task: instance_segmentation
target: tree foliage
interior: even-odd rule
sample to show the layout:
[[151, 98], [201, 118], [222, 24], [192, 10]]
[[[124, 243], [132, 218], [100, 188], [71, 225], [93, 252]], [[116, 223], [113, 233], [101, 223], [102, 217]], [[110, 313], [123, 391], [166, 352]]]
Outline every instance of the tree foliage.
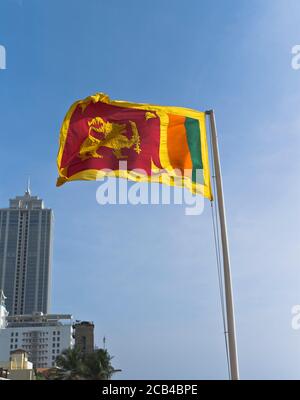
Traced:
[[64, 350], [57, 358], [56, 361], [57, 368], [54, 369], [52, 374], [50, 374], [49, 379], [62, 380], [109, 380], [115, 373], [121, 371], [116, 369], [111, 365], [112, 358], [106, 349], [98, 349], [91, 353], [84, 354], [76, 348]]

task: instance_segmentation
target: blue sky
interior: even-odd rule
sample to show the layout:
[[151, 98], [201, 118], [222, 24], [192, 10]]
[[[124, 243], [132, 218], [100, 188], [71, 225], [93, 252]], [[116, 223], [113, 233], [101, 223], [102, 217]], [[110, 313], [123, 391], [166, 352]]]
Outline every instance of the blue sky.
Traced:
[[300, 70], [291, 69], [291, 48], [300, 43], [299, 4], [298, 0], [208, 1], [120, 1], [2, 0], [0, 6], [0, 44], [5, 46], [7, 54], [7, 70], [0, 70], [0, 206], [6, 206], [9, 198], [24, 192], [27, 175], [31, 176], [33, 194], [42, 197], [55, 214], [55, 232], [53, 270], [52, 311], [71, 312], [78, 319], [93, 320], [96, 325], [96, 338], [99, 346], [105, 334], [109, 351], [114, 355], [115, 366], [123, 369], [120, 379], [227, 379], [227, 373], [209, 203], [200, 217], [186, 217], [183, 206], [99, 206], [96, 201], [97, 182], [75, 182], [56, 189], [56, 158], [59, 129], [65, 113], [72, 102], [99, 91], [107, 92], [111, 98], [190, 107], [202, 110], [214, 108], [216, 112], [226, 201], [236, 312], [237, 334], [241, 377], [247, 379], [300, 379], [300, 332], [291, 328], [291, 306], [300, 303], [299, 242], [299, 136]]

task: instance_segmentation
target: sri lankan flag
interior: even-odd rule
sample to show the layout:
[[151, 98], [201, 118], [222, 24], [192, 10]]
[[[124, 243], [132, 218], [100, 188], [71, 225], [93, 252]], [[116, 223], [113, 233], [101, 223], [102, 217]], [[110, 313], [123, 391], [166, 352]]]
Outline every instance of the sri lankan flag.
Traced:
[[60, 137], [60, 143], [57, 161], [59, 175], [57, 186], [73, 180], [94, 180], [107, 176], [121, 177], [135, 181], [156, 182], [174, 186], [185, 187], [195, 194], [200, 194], [212, 200], [205, 117], [205, 113], [186, 108], [152, 105], [110, 100], [108, 96], [103, 93], [98, 93], [73, 103], [66, 115], [61, 128]]

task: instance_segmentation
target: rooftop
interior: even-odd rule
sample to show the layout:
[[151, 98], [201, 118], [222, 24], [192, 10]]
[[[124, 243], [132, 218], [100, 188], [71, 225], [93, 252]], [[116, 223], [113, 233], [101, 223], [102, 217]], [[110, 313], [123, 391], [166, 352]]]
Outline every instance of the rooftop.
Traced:
[[[9, 209], [22, 209], [26, 210], [37, 209], [44, 209], [44, 203], [42, 199], [40, 199], [36, 196], [32, 196], [30, 187], [30, 183], [29, 180], [23, 196], [17, 196], [14, 198], [9, 200]], [[7, 208], [0, 208], [0, 209], [5, 210], [7, 210]]]
[[67, 320], [71, 322], [73, 318], [71, 314], [44, 314], [41, 312], [37, 312], [35, 313], [26, 315], [20, 315], [8, 316], [7, 319], [8, 324], [8, 328], [15, 327], [38, 326], [53, 326], [62, 325], [61, 320]]

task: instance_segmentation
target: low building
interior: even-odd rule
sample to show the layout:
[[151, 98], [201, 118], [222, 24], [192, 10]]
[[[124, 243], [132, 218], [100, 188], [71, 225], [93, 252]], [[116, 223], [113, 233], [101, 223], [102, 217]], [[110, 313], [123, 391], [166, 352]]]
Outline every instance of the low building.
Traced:
[[18, 349], [12, 352], [9, 361], [4, 362], [0, 361], [0, 369], [3, 371], [7, 371], [6, 375], [6, 379], [17, 380], [35, 380], [35, 375], [32, 362], [28, 361], [28, 356], [27, 352], [22, 349]]
[[7, 326], [0, 330], [0, 361], [9, 360], [14, 351], [18, 349], [24, 349], [28, 354], [28, 358], [33, 364], [35, 368], [50, 368], [55, 366], [55, 361], [58, 355], [65, 349], [73, 347], [74, 338], [73, 340], [72, 316], [68, 314], [44, 314], [40, 312], [29, 315], [16, 315], [6, 317]]

